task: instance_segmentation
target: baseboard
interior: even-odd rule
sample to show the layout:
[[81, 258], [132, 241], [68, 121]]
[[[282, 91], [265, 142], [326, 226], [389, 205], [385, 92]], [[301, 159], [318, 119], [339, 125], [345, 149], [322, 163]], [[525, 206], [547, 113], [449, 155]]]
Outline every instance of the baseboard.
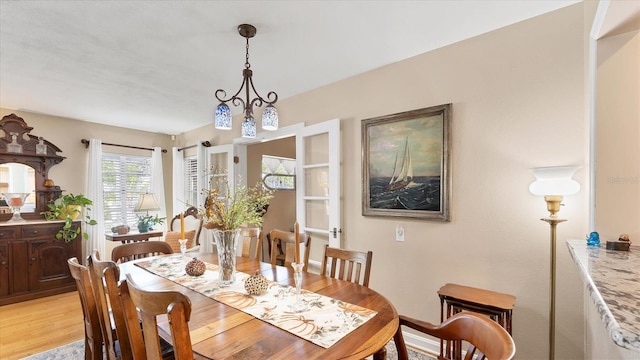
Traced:
[[407, 346], [419, 351], [423, 352], [436, 357], [440, 352], [440, 342], [435, 340], [404, 331], [403, 332], [403, 337]]

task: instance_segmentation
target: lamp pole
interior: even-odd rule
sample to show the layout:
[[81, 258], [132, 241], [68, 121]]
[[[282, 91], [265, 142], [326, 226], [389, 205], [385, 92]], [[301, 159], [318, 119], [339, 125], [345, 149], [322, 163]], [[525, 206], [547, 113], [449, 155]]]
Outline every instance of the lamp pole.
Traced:
[[550, 226], [550, 302], [549, 325], [549, 359], [554, 360], [555, 354], [555, 299], [556, 277], [556, 228], [558, 224], [568, 220], [551, 217], [549, 218], [543, 218], [540, 220], [547, 222]]

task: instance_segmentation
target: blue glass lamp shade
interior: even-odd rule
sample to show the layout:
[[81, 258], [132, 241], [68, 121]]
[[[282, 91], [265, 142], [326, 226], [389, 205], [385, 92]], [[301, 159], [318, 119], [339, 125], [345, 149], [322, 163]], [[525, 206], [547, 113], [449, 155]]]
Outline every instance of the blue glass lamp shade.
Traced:
[[242, 124], [242, 129], [241, 133], [242, 137], [247, 138], [255, 138], [256, 136], [256, 124], [255, 119], [251, 116], [247, 116], [244, 120]]
[[278, 112], [275, 106], [271, 105], [266, 106], [263, 112], [262, 121], [262, 128], [265, 130], [278, 130]]
[[216, 108], [215, 115], [215, 129], [230, 130], [232, 127], [232, 120], [230, 108], [224, 103], [220, 103]]

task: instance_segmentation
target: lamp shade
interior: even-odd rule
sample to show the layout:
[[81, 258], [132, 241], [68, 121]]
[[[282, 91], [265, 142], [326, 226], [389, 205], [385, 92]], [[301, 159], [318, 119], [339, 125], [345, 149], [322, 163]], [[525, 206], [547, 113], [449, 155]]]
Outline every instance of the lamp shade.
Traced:
[[160, 206], [155, 198], [154, 194], [147, 193], [141, 195], [137, 205], [135, 206], [134, 211], [137, 212], [152, 211], [156, 211], [161, 210]]
[[568, 195], [577, 193], [580, 189], [580, 184], [576, 181], [572, 179], [573, 174], [581, 167], [578, 166], [559, 166], [555, 167], [544, 167], [531, 169], [536, 179], [536, 181], [530, 184], [529, 189], [531, 193], [542, 196], [551, 195]]

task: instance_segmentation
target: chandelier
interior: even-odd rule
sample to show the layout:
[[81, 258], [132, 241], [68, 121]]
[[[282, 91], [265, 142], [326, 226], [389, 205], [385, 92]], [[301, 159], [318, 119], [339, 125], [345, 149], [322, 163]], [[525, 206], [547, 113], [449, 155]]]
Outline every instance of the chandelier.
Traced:
[[[225, 99], [226, 93], [223, 89], [216, 90], [215, 97], [221, 103], [216, 107], [215, 116], [215, 129], [231, 130], [232, 126], [232, 120], [230, 108], [226, 103], [229, 102], [236, 106], [242, 106], [244, 111], [244, 119], [242, 125], [242, 137], [251, 138], [256, 138], [256, 122], [253, 116], [253, 106], [260, 107], [264, 104], [267, 104], [263, 112], [262, 119], [262, 129], [267, 130], [276, 130], [278, 127], [278, 113], [276, 108], [273, 104], [277, 101], [278, 97], [276, 93], [272, 91], [268, 93], [266, 99], [259, 95], [254, 86], [252, 79], [252, 72], [249, 61], [249, 39], [255, 36], [257, 31], [255, 27], [249, 24], [242, 24], [238, 26], [238, 33], [246, 39], [246, 58], [243, 71], [243, 81], [239, 90], [232, 96]], [[242, 91], [244, 87], [245, 93], [245, 100], [238, 96]], [[256, 97], [250, 99], [250, 88]]]

